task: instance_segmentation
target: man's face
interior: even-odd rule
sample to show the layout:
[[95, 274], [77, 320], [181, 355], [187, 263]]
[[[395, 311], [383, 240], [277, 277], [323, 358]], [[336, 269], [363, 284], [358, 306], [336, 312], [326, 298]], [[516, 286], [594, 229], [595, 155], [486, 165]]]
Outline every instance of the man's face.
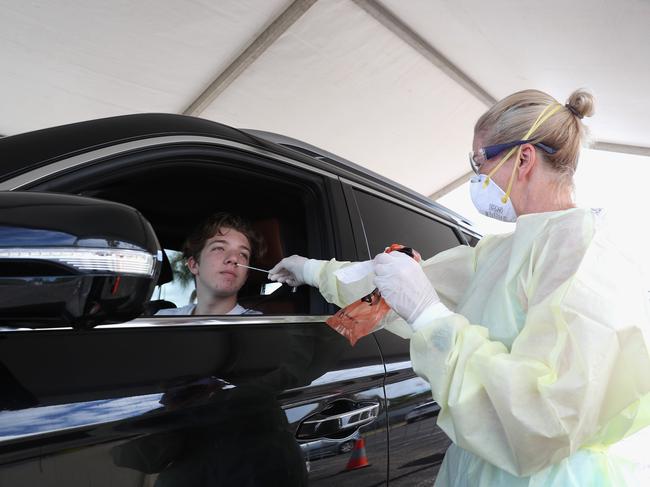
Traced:
[[188, 266], [196, 280], [197, 292], [200, 296], [206, 293], [215, 297], [223, 297], [236, 295], [245, 282], [247, 277], [248, 269], [235, 265], [236, 263], [248, 265], [250, 260], [251, 248], [248, 238], [240, 232], [230, 228], [222, 228], [206, 242], [202, 250], [198, 261], [190, 256], [188, 260]]

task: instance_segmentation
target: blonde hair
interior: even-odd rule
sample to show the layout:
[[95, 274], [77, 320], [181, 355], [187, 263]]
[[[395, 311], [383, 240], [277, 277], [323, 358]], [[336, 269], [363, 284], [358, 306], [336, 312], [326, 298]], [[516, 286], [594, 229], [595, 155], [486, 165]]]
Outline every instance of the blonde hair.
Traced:
[[[540, 142], [556, 150], [553, 155], [540, 150], [538, 152], [548, 164], [566, 182], [571, 184], [577, 165], [581, 145], [585, 142], [588, 132], [581, 119], [586, 116], [592, 116], [594, 112], [594, 96], [585, 90], [577, 90], [572, 93], [564, 107], [548, 118], [530, 137], [534, 142]], [[539, 90], [525, 90], [513, 94], [499, 101], [477, 120], [474, 130], [475, 136], [480, 134], [484, 146], [521, 140], [530, 129], [542, 111], [551, 104], [560, 104], [553, 97]]]

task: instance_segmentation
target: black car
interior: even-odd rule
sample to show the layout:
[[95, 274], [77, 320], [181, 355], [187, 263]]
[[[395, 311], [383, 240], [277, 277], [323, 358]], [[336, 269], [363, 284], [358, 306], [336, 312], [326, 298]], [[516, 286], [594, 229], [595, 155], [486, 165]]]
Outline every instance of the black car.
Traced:
[[[426, 258], [455, 245], [474, 245], [480, 236], [464, 218], [409, 190], [322, 150], [283, 136], [235, 129], [206, 120], [175, 115], [143, 114], [88, 121], [0, 139], [0, 482], [0, 486], [177, 486], [412, 485], [433, 479], [449, 441], [433, 421], [408, 424], [409, 412], [431, 402], [430, 388], [411, 368], [408, 342], [384, 330], [359, 340], [354, 347], [324, 323], [337, 310], [310, 287], [271, 286], [264, 273], [252, 273], [240, 296], [240, 302], [262, 314], [233, 316], [154, 316], [160, 308], [187, 304], [187, 293], [174, 264], [185, 235], [201, 219], [218, 209], [249, 217], [268, 243], [269, 253], [254, 265], [267, 270], [284, 256], [298, 254], [320, 259], [367, 260], [393, 242], [412, 246]], [[332, 455], [322, 455], [314, 446], [320, 439], [343, 445]]]

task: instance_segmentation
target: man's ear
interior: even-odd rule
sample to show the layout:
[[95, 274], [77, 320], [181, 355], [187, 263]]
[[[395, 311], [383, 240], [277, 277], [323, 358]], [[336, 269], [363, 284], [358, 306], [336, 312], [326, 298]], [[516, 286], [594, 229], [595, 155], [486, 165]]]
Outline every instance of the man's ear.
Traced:
[[518, 179], [523, 180], [530, 178], [535, 167], [538, 161], [537, 154], [535, 148], [532, 144], [525, 144], [521, 146], [518, 164], [519, 164], [518, 171]]
[[198, 275], [199, 271], [199, 262], [192, 256], [190, 256], [187, 260], [187, 266], [192, 274], [195, 276]]

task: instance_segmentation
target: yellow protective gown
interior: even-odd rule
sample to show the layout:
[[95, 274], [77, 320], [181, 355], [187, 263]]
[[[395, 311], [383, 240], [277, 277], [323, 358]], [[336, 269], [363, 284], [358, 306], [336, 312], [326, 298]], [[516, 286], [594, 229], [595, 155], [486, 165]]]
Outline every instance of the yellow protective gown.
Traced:
[[[423, 268], [444, 303], [454, 314], [432, 320], [414, 333], [395, 314], [387, 329], [411, 340], [411, 357], [414, 370], [430, 382], [433, 397], [441, 407], [437, 423], [455, 443], [449, 448], [435, 486], [563, 486], [649, 486], [638, 476], [644, 473], [635, 464], [610, 452], [609, 447], [650, 424], [650, 374], [648, 297], [633, 263], [620, 253], [609, 238], [601, 214], [586, 208], [519, 216], [514, 233], [483, 238], [475, 248], [460, 246], [439, 254], [423, 263]], [[373, 289], [373, 275], [351, 284], [342, 284], [332, 272], [347, 264], [330, 260], [318, 270], [319, 289], [327, 300], [343, 307]]]

